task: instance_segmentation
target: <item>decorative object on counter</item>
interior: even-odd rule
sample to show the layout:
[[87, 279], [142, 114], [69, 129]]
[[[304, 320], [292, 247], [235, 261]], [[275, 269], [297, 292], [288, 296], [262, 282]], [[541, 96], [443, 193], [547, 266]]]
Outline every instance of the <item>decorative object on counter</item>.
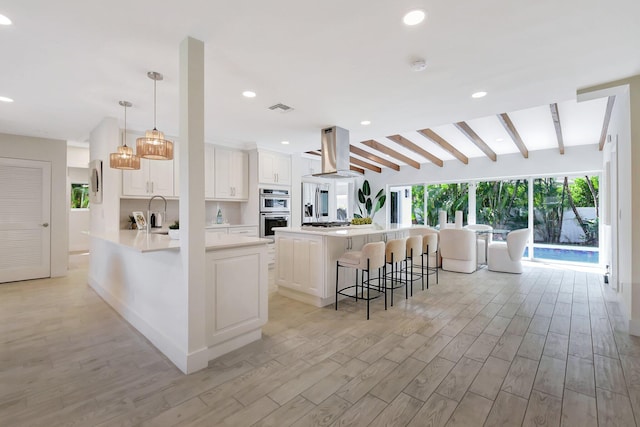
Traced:
[[135, 211], [131, 213], [134, 218], [138, 230], [145, 230], [147, 226], [147, 222], [146, 221], [143, 213], [138, 211]]
[[140, 170], [140, 157], [139, 157], [133, 153], [133, 149], [126, 144], [126, 128], [127, 130], [126, 111], [127, 107], [131, 107], [133, 103], [126, 101], [119, 101], [119, 105], [124, 106], [124, 129], [122, 135], [122, 145], [118, 146], [116, 153], [110, 153], [110, 167], [112, 168], [126, 170]]
[[130, 215], [129, 218], [129, 225], [130, 229], [134, 230], [137, 229], [137, 226], [135, 217], [132, 215]]
[[362, 188], [358, 189], [358, 200], [359, 204], [358, 207], [360, 214], [354, 214], [354, 218], [361, 218], [365, 217], [369, 218], [373, 218], [378, 211], [384, 206], [386, 199], [383, 188], [378, 192], [374, 198], [370, 197], [372, 193], [368, 180], [364, 180]]
[[360, 217], [361, 218], [356, 217], [351, 220], [351, 224], [354, 225], [368, 225], [372, 224], [372, 218], [368, 217], [364, 218]]
[[171, 239], [178, 240], [179, 238], [179, 222], [177, 219], [173, 224], [169, 226], [169, 228], [168, 233]]
[[463, 228], [463, 212], [459, 210], [455, 211], [455, 228]]
[[156, 129], [156, 84], [158, 80], [163, 80], [163, 74], [153, 71], [148, 71], [147, 76], [154, 81], [154, 129], [146, 131], [145, 136], [141, 137], [136, 140], [136, 152], [139, 157], [155, 160], [172, 160], [174, 148], [172, 141], [165, 139], [164, 133]]
[[219, 224], [223, 224], [223, 218], [222, 213], [220, 208], [218, 208], [216, 219], [216, 223]]
[[439, 225], [440, 229], [444, 229], [446, 228], [447, 220], [447, 212], [444, 210], [439, 210], [438, 215], [439, 213]]

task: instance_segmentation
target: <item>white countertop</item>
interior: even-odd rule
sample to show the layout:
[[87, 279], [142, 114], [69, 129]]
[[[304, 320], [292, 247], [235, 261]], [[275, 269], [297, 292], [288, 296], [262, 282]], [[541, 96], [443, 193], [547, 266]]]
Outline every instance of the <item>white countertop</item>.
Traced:
[[[148, 252], [168, 250], [180, 250], [180, 240], [173, 240], [168, 235], [151, 233], [150, 234], [145, 231], [127, 230], [120, 230], [120, 232], [91, 234], [91, 236], [115, 243], [139, 252]], [[207, 233], [205, 243], [206, 250], [217, 250], [237, 247], [250, 246], [271, 243], [270, 240], [261, 238], [240, 236], [233, 234], [227, 234]]]
[[257, 227], [257, 225], [253, 224], [246, 225], [244, 224], [240, 225], [236, 224], [234, 225], [227, 223], [219, 224], [215, 223], [213, 224], [209, 224], [205, 226], [205, 229], [226, 228], [248, 227]]
[[424, 226], [401, 226], [397, 224], [392, 224], [386, 227], [376, 224], [366, 226], [353, 226], [353, 225], [335, 228], [325, 228], [319, 227], [315, 228], [311, 227], [286, 227], [274, 228], [276, 235], [279, 233], [294, 233], [335, 237], [344, 237], [385, 233], [389, 232], [407, 230], [414, 228], [424, 228]]

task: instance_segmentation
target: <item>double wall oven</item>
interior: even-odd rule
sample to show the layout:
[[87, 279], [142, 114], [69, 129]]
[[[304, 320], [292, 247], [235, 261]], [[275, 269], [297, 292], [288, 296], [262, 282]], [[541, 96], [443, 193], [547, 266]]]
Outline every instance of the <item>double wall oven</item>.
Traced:
[[260, 237], [266, 238], [274, 240], [275, 233], [273, 229], [277, 227], [290, 227], [291, 201], [289, 190], [277, 189], [268, 189], [264, 188], [260, 190]]

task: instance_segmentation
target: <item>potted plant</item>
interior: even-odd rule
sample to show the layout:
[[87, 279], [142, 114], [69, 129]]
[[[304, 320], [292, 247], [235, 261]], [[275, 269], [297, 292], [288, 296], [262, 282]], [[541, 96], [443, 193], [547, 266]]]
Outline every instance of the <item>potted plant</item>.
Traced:
[[175, 240], [179, 239], [179, 222], [177, 219], [173, 224], [168, 227], [169, 229], [168, 233], [171, 239], [175, 239]]
[[354, 214], [354, 218], [355, 222], [351, 221], [355, 225], [371, 224], [373, 216], [384, 206], [386, 200], [386, 196], [384, 193], [384, 189], [382, 189], [373, 197], [371, 197], [371, 189], [368, 180], [364, 180], [362, 187], [358, 191], [358, 200], [359, 204], [358, 206], [359, 214]]

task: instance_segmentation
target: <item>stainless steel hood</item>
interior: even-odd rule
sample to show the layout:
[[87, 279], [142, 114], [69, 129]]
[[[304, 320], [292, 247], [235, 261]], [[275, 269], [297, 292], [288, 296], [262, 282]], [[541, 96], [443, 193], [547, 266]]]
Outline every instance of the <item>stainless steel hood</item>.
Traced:
[[350, 160], [349, 131], [339, 127], [335, 126], [321, 130], [322, 173], [314, 174], [315, 177], [332, 178], [337, 179], [359, 177], [363, 175], [358, 172], [350, 170]]

